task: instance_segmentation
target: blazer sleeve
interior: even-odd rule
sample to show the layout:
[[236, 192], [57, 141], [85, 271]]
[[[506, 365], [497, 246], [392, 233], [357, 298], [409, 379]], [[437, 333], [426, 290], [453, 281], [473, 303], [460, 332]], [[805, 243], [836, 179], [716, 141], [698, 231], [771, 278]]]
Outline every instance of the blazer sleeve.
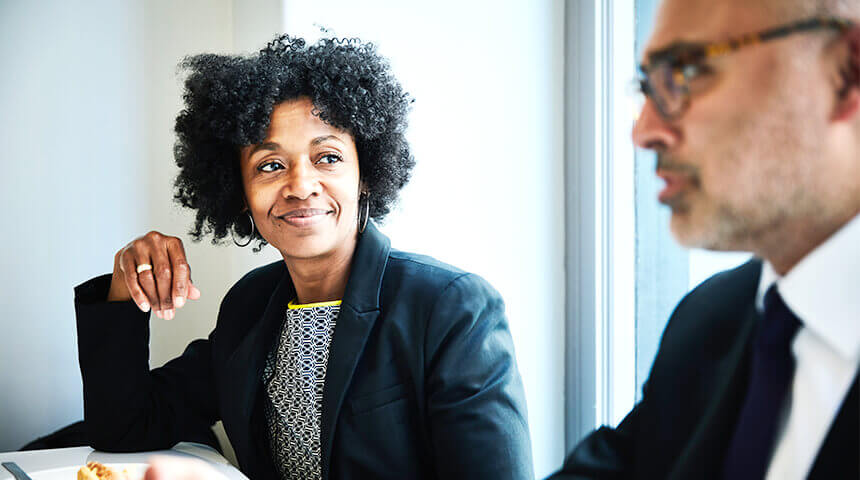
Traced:
[[561, 470], [546, 480], [622, 479], [633, 478], [632, 467], [634, 459], [633, 435], [639, 415], [641, 415], [641, 404], [638, 404], [625, 418], [617, 428], [602, 427], [594, 431], [584, 438], [568, 455]]
[[218, 419], [211, 367], [211, 343], [216, 333], [210, 334], [209, 339], [192, 341], [181, 356], [154, 370], [149, 369], [149, 314], [140, 311], [133, 302], [105, 302], [110, 283], [110, 275], [103, 275], [76, 287], [75, 298], [80, 369], [82, 374], [84, 399], [84, 417], [94, 448], [105, 451], [124, 452], [170, 448], [180, 441], [207, 437], [212, 424]]
[[509, 330], [501, 297], [489, 284], [476, 275], [464, 274], [450, 283], [436, 301], [427, 328], [427, 375], [426, 384], [428, 424], [438, 477], [448, 479], [534, 479], [524, 389], [516, 364], [512, 339]]

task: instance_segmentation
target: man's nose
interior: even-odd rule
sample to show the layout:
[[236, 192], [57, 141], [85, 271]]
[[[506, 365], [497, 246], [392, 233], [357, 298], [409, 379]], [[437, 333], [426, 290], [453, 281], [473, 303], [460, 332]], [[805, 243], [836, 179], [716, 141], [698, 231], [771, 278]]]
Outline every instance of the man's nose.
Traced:
[[632, 133], [632, 138], [635, 145], [640, 148], [660, 151], [670, 149], [678, 143], [680, 139], [680, 135], [677, 129], [661, 116], [652, 99], [648, 98], [645, 102], [639, 116], [634, 125]]

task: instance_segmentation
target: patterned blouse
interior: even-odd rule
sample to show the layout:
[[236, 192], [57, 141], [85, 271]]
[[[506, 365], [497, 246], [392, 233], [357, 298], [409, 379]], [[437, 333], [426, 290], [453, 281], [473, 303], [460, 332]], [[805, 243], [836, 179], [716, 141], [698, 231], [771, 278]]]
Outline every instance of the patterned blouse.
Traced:
[[321, 452], [320, 429], [323, 391], [330, 344], [340, 309], [341, 301], [301, 305], [289, 304], [278, 343], [268, 356], [264, 372], [264, 384], [268, 399], [266, 403], [266, 418], [270, 434], [270, 445], [276, 466], [283, 480], [319, 480], [321, 476]]

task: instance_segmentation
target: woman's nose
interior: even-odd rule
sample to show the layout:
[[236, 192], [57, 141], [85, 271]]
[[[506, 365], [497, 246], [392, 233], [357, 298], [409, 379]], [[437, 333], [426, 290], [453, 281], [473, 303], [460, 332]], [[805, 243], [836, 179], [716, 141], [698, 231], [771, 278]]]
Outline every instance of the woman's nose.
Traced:
[[297, 161], [290, 165], [288, 173], [285, 177], [286, 181], [282, 189], [282, 194], [287, 198], [295, 198], [300, 200], [304, 200], [313, 196], [319, 195], [321, 191], [321, 185], [318, 177], [318, 173], [309, 158], [305, 157]]

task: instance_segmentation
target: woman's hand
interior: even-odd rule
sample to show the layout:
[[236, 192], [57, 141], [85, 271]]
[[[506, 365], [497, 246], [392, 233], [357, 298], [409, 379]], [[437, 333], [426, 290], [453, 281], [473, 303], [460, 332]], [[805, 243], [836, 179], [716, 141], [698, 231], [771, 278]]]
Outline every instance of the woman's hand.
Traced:
[[107, 301], [122, 301], [133, 300], [142, 311], [146, 312], [152, 309], [159, 318], [170, 320], [175, 317], [175, 309], [182, 307], [187, 299], [197, 300], [200, 296], [200, 291], [192, 284], [190, 267], [187, 261], [182, 241], [176, 237], [168, 236], [152, 231], [134, 240], [116, 253], [114, 260], [114, 269]]

